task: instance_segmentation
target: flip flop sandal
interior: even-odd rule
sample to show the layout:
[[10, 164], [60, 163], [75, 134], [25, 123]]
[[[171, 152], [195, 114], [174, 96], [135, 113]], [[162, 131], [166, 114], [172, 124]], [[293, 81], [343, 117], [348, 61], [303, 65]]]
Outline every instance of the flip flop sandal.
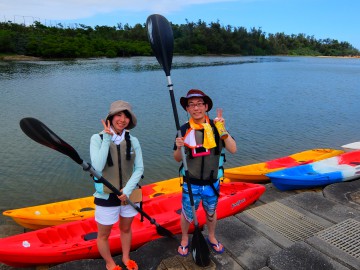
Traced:
[[138, 269], [138, 266], [136, 262], [132, 260], [129, 260], [125, 265], [127, 270], [133, 270]]
[[[189, 249], [187, 244], [185, 247], [181, 245], [179, 245], [178, 250], [178, 251], [177, 251], [179, 255], [184, 257], [188, 256], [189, 252]], [[183, 253], [180, 253], [179, 251], [179, 247], [181, 249]], [[185, 250], [187, 249], [187, 251], [185, 254]]]
[[222, 247], [219, 251], [218, 249], [220, 248], [220, 244], [221, 244], [218, 240], [218, 243], [217, 244], [211, 243], [209, 239], [207, 237], [207, 241], [210, 245], [214, 252], [218, 253], [216, 254], [221, 254], [223, 253], [225, 249], [224, 250], [224, 246], [222, 246]]

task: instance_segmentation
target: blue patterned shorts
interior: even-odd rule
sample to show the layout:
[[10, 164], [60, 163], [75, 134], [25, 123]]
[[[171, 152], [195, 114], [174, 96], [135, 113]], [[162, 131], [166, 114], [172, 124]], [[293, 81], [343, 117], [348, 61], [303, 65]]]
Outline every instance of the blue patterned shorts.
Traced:
[[[210, 185], [203, 186], [195, 185], [191, 185], [193, 195], [195, 210], [197, 210], [201, 200], [204, 209], [208, 215], [212, 216], [215, 213], [218, 202], [218, 198]], [[188, 222], [192, 222], [193, 216], [190, 199], [188, 189], [187, 183], [183, 183], [182, 202], [182, 212], [184, 216]], [[219, 179], [214, 185], [215, 189], [219, 192]]]

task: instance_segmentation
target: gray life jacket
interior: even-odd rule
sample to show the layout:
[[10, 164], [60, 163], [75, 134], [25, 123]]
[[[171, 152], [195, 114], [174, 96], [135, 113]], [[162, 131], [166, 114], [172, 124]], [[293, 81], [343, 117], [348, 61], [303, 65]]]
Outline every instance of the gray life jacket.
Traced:
[[[212, 121], [209, 122], [213, 130], [214, 135], [217, 146], [213, 148], [209, 149], [210, 154], [205, 156], [194, 157], [192, 153], [192, 149], [185, 147], [186, 158], [187, 162], [190, 183], [197, 185], [209, 185], [217, 181], [218, 174], [219, 170], [223, 170], [222, 164], [225, 160], [224, 154], [222, 151], [224, 144], [222, 140], [220, 140], [219, 134]], [[203, 142], [204, 134], [204, 130], [195, 130], [195, 136], [196, 144], [201, 145]], [[185, 123], [181, 128], [181, 132], [183, 136], [190, 127], [189, 123]], [[184, 175], [183, 164], [180, 168], [180, 172]]]
[[[109, 181], [113, 186], [119, 190], [123, 188], [133, 173], [134, 167], [135, 157], [136, 155], [134, 150], [131, 151], [131, 142], [129, 132], [125, 130], [125, 139], [118, 145], [111, 141], [110, 144], [109, 153], [107, 158], [107, 162], [102, 172], [103, 177]], [[109, 193], [113, 192], [104, 185], [104, 192]]]

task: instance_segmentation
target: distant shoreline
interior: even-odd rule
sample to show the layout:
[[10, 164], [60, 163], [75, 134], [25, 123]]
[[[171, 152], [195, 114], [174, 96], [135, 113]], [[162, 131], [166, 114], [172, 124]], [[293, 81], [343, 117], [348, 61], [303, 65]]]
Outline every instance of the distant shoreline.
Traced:
[[[55, 60], [53, 59], [49, 59], [38, 57], [22, 55], [3, 55], [5, 56], [0, 56], [0, 60], [5, 61], [34, 61], [51, 60]], [[360, 59], [360, 56], [313, 56], [311, 57], [328, 58], [342, 58], [349, 59], [353, 58]], [[66, 60], [64, 59], [56, 59], [59, 60]], [[286, 55], [280, 55], [283, 56], [288, 56]], [[272, 55], [275, 56], [277, 55]], [[295, 55], [290, 55], [293, 56]], [[303, 56], [306, 57], [308, 56]]]
[[316, 57], [325, 58], [360, 58], [360, 56], [318, 56]]

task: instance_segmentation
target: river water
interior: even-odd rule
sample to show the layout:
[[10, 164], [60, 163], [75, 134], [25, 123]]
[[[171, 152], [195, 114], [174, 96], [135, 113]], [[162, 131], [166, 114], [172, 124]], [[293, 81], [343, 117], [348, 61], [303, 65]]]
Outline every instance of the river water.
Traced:
[[[178, 176], [178, 164], [172, 159], [172, 150], [176, 129], [165, 74], [154, 57], [135, 57], [133, 58], [97, 59], [66, 61], [0, 62], [0, 161], [0, 178], [1, 184], [0, 211], [61, 200], [89, 196], [93, 193], [93, 185], [88, 173], [68, 157], [34, 142], [20, 130], [19, 121], [25, 117], [34, 117], [41, 121], [68, 143], [73, 146], [84, 160], [89, 161], [89, 141], [92, 134], [101, 131], [102, 127], [100, 120], [106, 116], [111, 102], [120, 99], [130, 102], [138, 119], [138, 125], [131, 133], [141, 141], [145, 167], [142, 185]], [[338, 148], [344, 144], [360, 140], [359, 124], [360, 114], [359, 104], [360, 96], [360, 59], [321, 58], [307, 57], [174, 57], [171, 74], [180, 122], [187, 121], [187, 116], [178, 101], [191, 88], [203, 89], [213, 100], [214, 108], [210, 113], [210, 117], [215, 117], [215, 108], [223, 107], [228, 130], [237, 139], [238, 151], [235, 155], [228, 154], [225, 167], [229, 168], [268, 160], [314, 148]]]

